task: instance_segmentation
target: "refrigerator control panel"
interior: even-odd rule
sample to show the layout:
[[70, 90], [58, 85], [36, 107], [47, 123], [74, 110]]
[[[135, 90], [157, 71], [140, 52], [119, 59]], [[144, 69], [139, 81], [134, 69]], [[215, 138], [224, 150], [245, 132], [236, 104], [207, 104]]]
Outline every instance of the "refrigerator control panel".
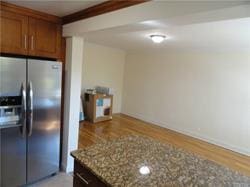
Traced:
[[21, 111], [22, 107], [22, 100], [21, 96], [3, 96], [5, 97], [0, 97], [0, 126], [7, 126], [11, 125], [18, 124], [20, 120]]

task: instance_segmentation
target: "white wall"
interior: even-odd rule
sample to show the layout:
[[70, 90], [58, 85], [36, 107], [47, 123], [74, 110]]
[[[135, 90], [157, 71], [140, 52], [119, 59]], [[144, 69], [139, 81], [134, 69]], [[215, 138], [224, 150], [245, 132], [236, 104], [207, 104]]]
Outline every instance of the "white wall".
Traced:
[[101, 86], [110, 87], [114, 89], [113, 108], [114, 113], [121, 113], [122, 96], [123, 82], [123, 77], [125, 58], [125, 52], [121, 50], [95, 44], [91, 43], [84, 43], [84, 54], [82, 70], [82, 91], [87, 88], [91, 88], [97, 86]]
[[82, 53], [83, 49], [83, 38], [77, 37], [66, 38], [66, 56], [65, 79], [65, 93], [64, 100], [65, 98], [64, 107], [64, 118], [63, 135], [62, 158], [62, 169], [67, 172], [73, 172], [73, 158], [70, 154], [70, 152], [76, 150], [78, 147], [78, 141], [79, 119], [80, 101], [81, 83], [82, 61], [83, 57]]
[[245, 154], [250, 155], [250, 54], [236, 54], [228, 53], [222, 54], [218, 53], [208, 54], [193, 53], [183, 54], [163, 54], [159, 55], [155, 54], [128, 54], [126, 61], [125, 68], [123, 100], [122, 112], [129, 115], [142, 119], [167, 128], [200, 138], [205, 140]]

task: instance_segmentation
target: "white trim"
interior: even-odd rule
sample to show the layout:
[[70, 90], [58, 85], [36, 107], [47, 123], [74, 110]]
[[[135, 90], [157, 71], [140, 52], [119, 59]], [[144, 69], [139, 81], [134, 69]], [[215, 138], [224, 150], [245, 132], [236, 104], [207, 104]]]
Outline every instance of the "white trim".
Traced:
[[154, 125], [169, 129], [177, 132], [183, 134], [196, 138], [209, 143], [219, 146], [244, 155], [249, 156], [250, 156], [250, 150], [248, 150], [244, 148], [233, 145], [230, 145], [224, 142], [222, 142], [213, 138], [207, 137], [207, 136], [202, 134], [198, 134], [195, 132], [190, 131], [177, 128], [163, 122], [150, 119], [140, 114], [132, 114], [128, 112], [122, 112], [122, 114], [124, 114], [150, 123], [154, 124]]

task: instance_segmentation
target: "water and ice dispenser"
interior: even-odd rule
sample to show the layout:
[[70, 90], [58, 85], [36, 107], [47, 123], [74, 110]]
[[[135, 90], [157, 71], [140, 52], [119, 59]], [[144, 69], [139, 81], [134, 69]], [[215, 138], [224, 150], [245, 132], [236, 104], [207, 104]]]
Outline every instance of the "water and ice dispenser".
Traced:
[[14, 125], [18, 125], [20, 122], [22, 107], [22, 97], [20, 96], [3, 96], [5, 97], [0, 97], [0, 128], [6, 127]]

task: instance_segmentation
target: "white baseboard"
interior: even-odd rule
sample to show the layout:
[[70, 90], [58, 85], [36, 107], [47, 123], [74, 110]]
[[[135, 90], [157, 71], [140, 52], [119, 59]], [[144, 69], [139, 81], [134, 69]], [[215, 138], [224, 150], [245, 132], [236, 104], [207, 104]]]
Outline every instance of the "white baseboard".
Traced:
[[134, 114], [127, 112], [123, 112], [121, 113], [147, 122], [148, 122], [158, 126], [172, 130], [177, 132], [183, 134], [196, 138], [209, 143], [222, 147], [247, 156], [250, 156], [250, 150], [240, 147], [234, 145], [230, 145], [225, 142], [222, 142], [213, 138], [207, 137], [206, 135], [202, 134], [198, 134], [195, 132], [194, 132], [187, 130], [179, 129], [178, 127], [174, 127], [170, 125], [160, 121], [150, 119], [140, 114]]

